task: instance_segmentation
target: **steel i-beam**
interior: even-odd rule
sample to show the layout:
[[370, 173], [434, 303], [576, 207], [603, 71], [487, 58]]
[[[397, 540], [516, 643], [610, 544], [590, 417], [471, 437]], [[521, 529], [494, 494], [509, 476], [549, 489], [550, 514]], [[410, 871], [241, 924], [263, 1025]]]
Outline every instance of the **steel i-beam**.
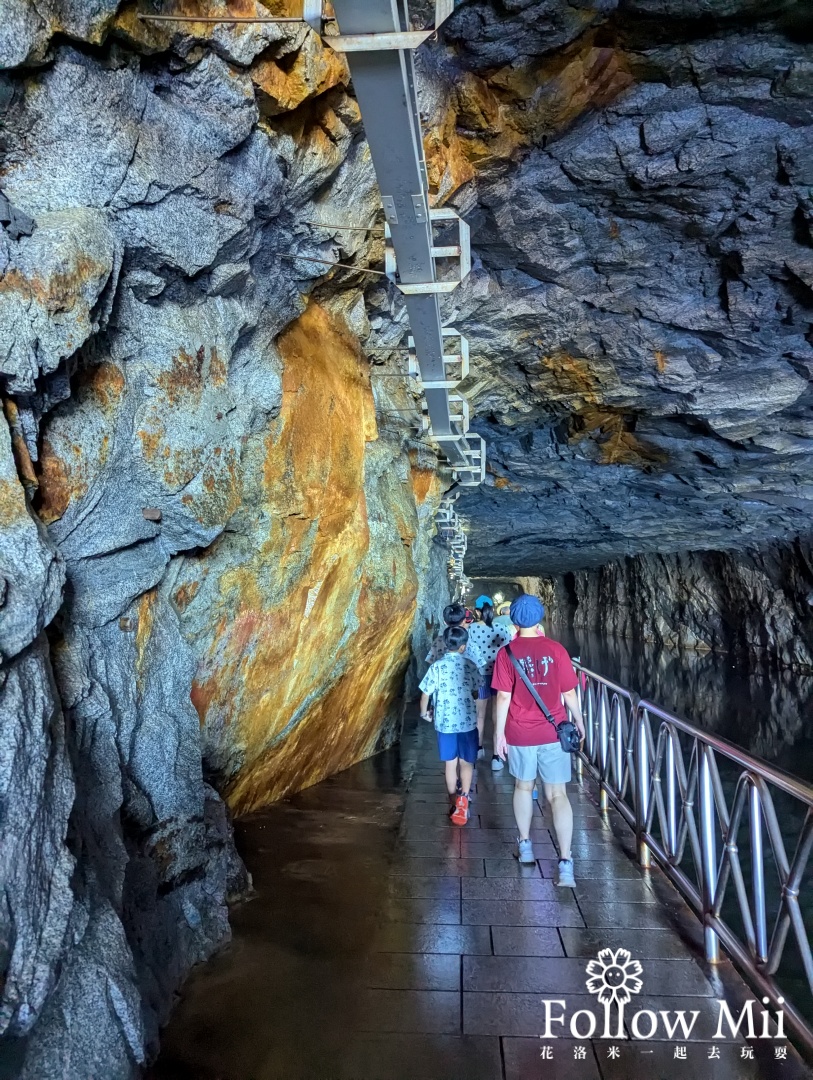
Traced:
[[[444, 344], [438, 296], [436, 292], [412, 292], [408, 287], [437, 282], [435, 260], [438, 250], [434, 245], [428, 198], [428, 186], [419, 118], [411, 46], [402, 47], [409, 29], [404, 0], [333, 0], [342, 38], [353, 42], [346, 54], [381, 194], [389, 234], [397, 262], [398, 286], [402, 287], [424, 390], [431, 432], [442, 441], [443, 451], [453, 466], [472, 471], [463, 430], [452, 418], [444, 359]], [[342, 42], [334, 39], [339, 50]]]

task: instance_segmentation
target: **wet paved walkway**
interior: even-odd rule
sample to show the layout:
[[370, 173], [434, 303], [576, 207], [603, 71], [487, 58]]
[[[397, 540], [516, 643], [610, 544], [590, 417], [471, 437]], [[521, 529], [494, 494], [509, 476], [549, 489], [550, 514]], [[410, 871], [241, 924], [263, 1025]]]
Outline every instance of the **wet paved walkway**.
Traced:
[[[717, 1022], [716, 999], [724, 994], [736, 1016], [748, 992], [728, 964], [710, 970], [703, 965], [698, 923], [660, 872], [642, 873], [633, 862], [631, 833], [618, 816], [601, 817], [591, 783], [570, 785], [576, 820], [574, 851], [578, 888], [573, 892], [553, 885], [557, 854], [547, 816], [536, 806], [532, 831], [538, 865], [521, 869], [512, 857], [511, 779], [506, 772], [492, 774], [486, 760], [478, 770], [472, 821], [462, 830], [446, 820], [447, 801], [432, 727], [415, 719], [400, 746], [238, 824], [238, 843], [255, 880], [256, 898], [233, 911], [234, 942], [192, 976], [165, 1035], [154, 1080], [582, 1080], [762, 1078], [793, 1080], [812, 1075], [788, 1046], [788, 1060], [777, 1059], [773, 1041], [717, 1043], [719, 1058], [710, 1040]], [[699, 1011], [700, 1017], [689, 1041], [666, 1040], [662, 1024], [654, 1040], [578, 1041], [560, 1026], [565, 1038], [543, 1042], [545, 999], [565, 999], [568, 1018], [579, 1008], [595, 1012], [603, 1032], [603, 1009], [585, 988], [585, 964], [605, 947], [628, 949], [643, 965], [643, 988], [626, 1010], [626, 1022], [638, 1009]]]

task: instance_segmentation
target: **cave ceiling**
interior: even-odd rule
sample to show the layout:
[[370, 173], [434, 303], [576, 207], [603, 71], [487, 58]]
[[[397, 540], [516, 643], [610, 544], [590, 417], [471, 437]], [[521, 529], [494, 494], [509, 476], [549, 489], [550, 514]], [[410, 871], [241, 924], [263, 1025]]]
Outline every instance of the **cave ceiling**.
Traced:
[[[427, 168], [436, 203], [456, 207], [472, 226], [473, 273], [444, 303], [444, 319], [465, 333], [472, 347], [472, 372], [464, 386], [477, 430], [489, 444], [485, 485], [461, 491], [458, 508], [469, 521], [469, 574], [532, 575], [582, 568], [638, 553], [741, 549], [808, 531], [813, 424], [813, 10], [806, 0], [462, 0], [438, 37], [416, 53]], [[221, 342], [203, 318], [202, 296], [229, 313], [225, 337], [241, 356], [254, 336], [263, 356], [312, 291], [343, 306], [374, 364], [389, 364], [375, 384], [379, 428], [414, 444], [416, 399], [402, 388], [405, 315], [390, 291], [360, 275], [325, 274], [324, 264], [287, 261], [293, 248], [323, 258], [381, 265], [381, 237], [362, 234], [379, 200], [345, 62], [302, 28], [214, 28], [206, 38], [147, 27], [113, 4], [71, 4], [62, 22], [16, 0], [0, 33], [4, 65], [26, 73], [19, 81], [0, 76], [0, 106], [6, 113], [2, 192], [20, 218], [7, 232], [23, 277], [40, 268], [79, 289], [52, 318], [42, 297], [27, 307], [6, 295], [10, 327], [3, 367], [23, 407], [18, 425], [36, 459], [36, 419], [68, 395], [65, 357], [86, 342], [89, 363], [106, 326], [125, 328], [151, 310], [150, 333], [125, 333], [127, 356], [143, 336], [162, 350], [185, 340]], [[237, 395], [241, 440], [273, 403], [274, 394], [247, 382]], [[315, 232], [312, 219], [356, 223], [359, 232]], [[411, 4], [418, 21], [431, 16], [431, 3]], [[211, 530], [196, 531], [195, 543], [211, 542]]]
[[457, 508], [469, 519], [468, 574], [555, 573], [639, 553], [743, 548], [806, 531], [813, 500], [813, 396], [813, 17], [804, 3], [737, 0], [606, 0], [504, 4], [477, 2], [460, 5], [445, 29], [445, 49], [424, 54], [423, 107], [442, 136], [428, 154], [430, 180], [472, 225], [474, 269], [445, 312], [471, 341], [473, 365], [466, 387], [478, 431], [488, 440], [488, 476], [483, 488], [462, 491]]

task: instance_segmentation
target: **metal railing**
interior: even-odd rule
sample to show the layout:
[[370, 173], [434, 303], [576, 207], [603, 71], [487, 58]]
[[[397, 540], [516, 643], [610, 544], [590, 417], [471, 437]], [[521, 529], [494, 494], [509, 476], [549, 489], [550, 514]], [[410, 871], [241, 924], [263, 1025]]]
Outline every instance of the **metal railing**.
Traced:
[[[706, 960], [717, 963], [721, 944], [758, 990], [782, 1008], [789, 1026], [809, 1052], [813, 1052], [813, 1026], [776, 979], [792, 941], [809, 991], [813, 997], [813, 955], [799, 895], [813, 845], [813, 787], [751, 755], [726, 740], [704, 731], [575, 662], [586, 737], [581, 760], [600, 787], [600, 808], [606, 812], [611, 802], [636, 834], [638, 862], [648, 868], [653, 857], [703, 922]], [[784, 834], [775, 804], [783, 803]], [[740, 848], [741, 833], [745, 839], [745, 868]], [[793, 832], [790, 855], [787, 833]]]

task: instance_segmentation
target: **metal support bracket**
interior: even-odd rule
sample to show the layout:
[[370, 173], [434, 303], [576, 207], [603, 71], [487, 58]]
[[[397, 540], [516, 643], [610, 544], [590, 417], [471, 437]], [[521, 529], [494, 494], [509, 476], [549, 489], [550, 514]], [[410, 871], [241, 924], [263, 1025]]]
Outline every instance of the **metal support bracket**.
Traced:
[[476, 486], [485, 481], [486, 473], [486, 447], [485, 440], [478, 433], [468, 433], [465, 442], [464, 453], [470, 464], [461, 466], [456, 465], [452, 468], [462, 486]]
[[454, 0], [436, 0], [435, 4], [434, 25], [432, 29], [419, 31], [405, 31], [329, 36], [323, 38], [324, 43], [336, 51], [348, 53], [357, 52], [368, 52], [394, 50], [414, 50], [435, 34], [440, 26], [451, 14], [454, 8]]
[[[468, 368], [466, 345], [455, 346], [443, 332], [438, 294], [450, 294], [471, 270], [469, 230], [452, 209], [429, 210], [428, 181], [422, 140], [420, 107], [417, 98], [414, 53], [403, 46], [414, 41], [397, 35], [412, 33], [405, 0], [332, 0], [340, 37], [324, 40], [330, 46], [352, 45], [346, 56], [387, 218], [386, 273], [403, 295], [417, 362], [425, 380], [425, 429], [442, 436], [434, 445], [450, 467], [471, 471], [463, 427], [468, 425], [467, 410], [458, 402], [451, 416], [449, 396]], [[435, 27], [439, 26], [454, 11], [454, 0], [435, 0]]]
[[315, 32], [321, 35], [323, 18], [323, 7], [322, 0], [303, 0], [303, 21], [307, 23]]
[[452, 292], [467, 277], [471, 270], [470, 231], [468, 224], [453, 210], [449, 208], [429, 209], [429, 222], [456, 222], [458, 230], [457, 244], [430, 247], [433, 263], [438, 259], [454, 258], [458, 261], [456, 278], [449, 280], [416, 283], [402, 283], [397, 280], [397, 262], [389, 227], [385, 223], [385, 272], [404, 295], [414, 295]]
[[[457, 351], [450, 353], [444, 352], [442, 359], [444, 370], [448, 376], [445, 380], [429, 381], [421, 380], [419, 363], [415, 348], [415, 343], [412, 335], [408, 339], [409, 354], [408, 359], [408, 371], [409, 375], [419, 380], [421, 386], [426, 389], [455, 389], [459, 383], [465, 379], [469, 372], [469, 344], [467, 339], [454, 328], [443, 328], [442, 333], [444, 339], [457, 339]], [[455, 375], [454, 368], [459, 365], [459, 371]]]
[[[449, 408], [449, 418], [450, 424], [456, 424], [460, 425], [461, 430], [450, 434], [435, 434], [431, 429], [429, 417], [426, 413], [422, 413], [421, 419], [423, 432], [436, 442], [456, 442], [469, 430], [470, 418], [469, 403], [462, 394], [448, 394]], [[457, 410], [453, 406], [458, 406]]]

